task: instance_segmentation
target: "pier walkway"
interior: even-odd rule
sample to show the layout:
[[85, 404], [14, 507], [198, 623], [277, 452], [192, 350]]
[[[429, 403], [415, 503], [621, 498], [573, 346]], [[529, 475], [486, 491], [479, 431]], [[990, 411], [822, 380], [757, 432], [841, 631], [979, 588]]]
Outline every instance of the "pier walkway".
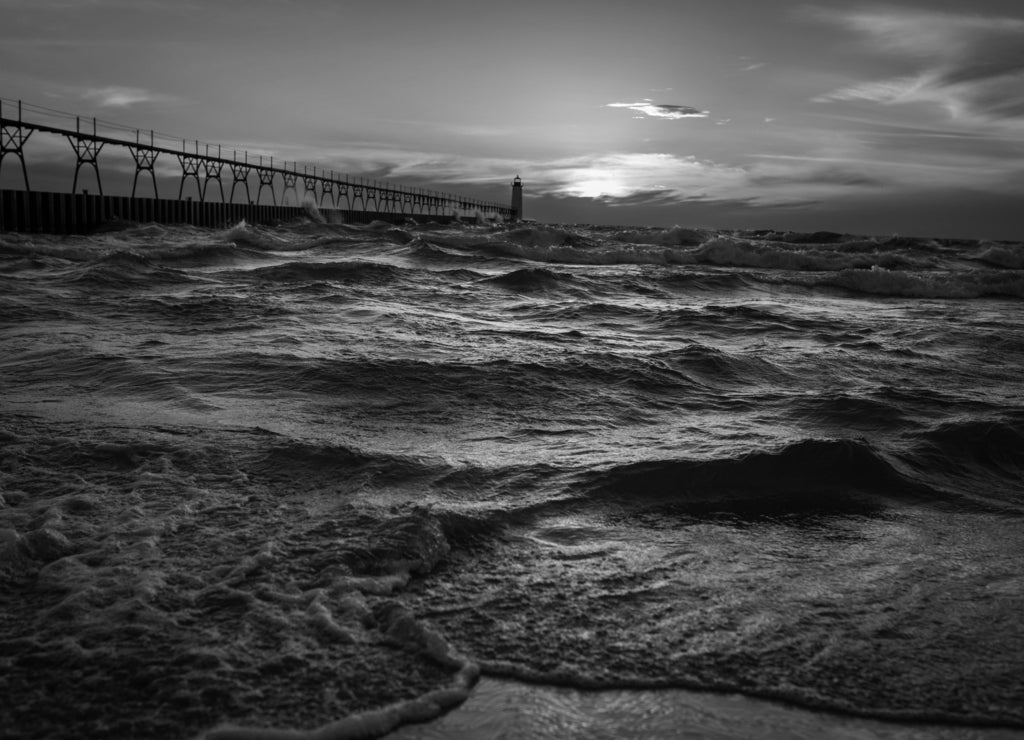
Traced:
[[[8, 154], [20, 164], [24, 190], [0, 189], [0, 230], [81, 233], [115, 219], [214, 226], [243, 219], [253, 223], [270, 223], [295, 217], [316, 209], [326, 221], [401, 221], [405, 219], [447, 221], [460, 218], [507, 220], [516, 215], [510, 206], [454, 194], [343, 175], [319, 166], [277, 161], [272, 156], [232, 150], [230, 157], [221, 145], [171, 138], [165, 135], [104, 122], [98, 127], [96, 118], [86, 119], [74, 115], [0, 98], [0, 174]], [[66, 137], [76, 158], [70, 193], [32, 191], [24, 148], [33, 133]], [[104, 195], [98, 158], [106, 146], [126, 149], [135, 165], [130, 197]], [[175, 158], [180, 175], [176, 199], [159, 199], [157, 159]], [[99, 194], [77, 191], [82, 169], [93, 171]], [[137, 197], [140, 179], [151, 181], [153, 197]], [[231, 188], [225, 198], [225, 177], [230, 177]], [[293, 194], [294, 205], [286, 205], [289, 193]], [[196, 194], [185, 198], [186, 188]]]

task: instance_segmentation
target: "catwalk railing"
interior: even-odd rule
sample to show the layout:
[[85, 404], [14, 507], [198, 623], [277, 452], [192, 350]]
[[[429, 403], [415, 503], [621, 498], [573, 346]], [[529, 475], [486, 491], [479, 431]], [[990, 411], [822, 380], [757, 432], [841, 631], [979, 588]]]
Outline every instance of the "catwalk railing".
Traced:
[[[216, 182], [220, 197], [219, 204], [263, 207], [264, 188], [269, 191], [270, 208], [285, 207], [289, 191], [294, 195], [296, 208], [311, 201], [319, 209], [327, 209], [349, 215], [451, 217], [466, 216], [509, 219], [513, 216], [511, 207], [465, 196], [344, 175], [313, 165], [276, 161], [271, 156], [233, 149], [229, 158], [221, 145], [169, 137], [165, 134], [128, 127], [0, 98], [0, 174], [7, 154], [19, 160], [25, 193], [39, 195], [31, 190], [24, 145], [35, 132], [66, 137], [76, 158], [71, 194], [77, 195], [79, 177], [84, 167], [93, 171], [100, 197], [104, 197], [98, 157], [105, 147], [119, 147], [128, 150], [134, 163], [131, 199], [135, 200], [140, 178], [152, 180], [153, 202], [166, 204], [158, 196], [157, 159], [162, 156], [175, 158], [181, 171], [177, 199], [181, 202], [188, 185], [194, 182], [198, 203], [214, 205], [207, 200], [210, 183]], [[230, 193], [225, 199], [224, 170], [229, 170], [231, 181]], [[33, 197], [18, 198], [17, 203], [43, 202]], [[245, 194], [243, 204], [235, 204], [236, 190]], [[167, 213], [182, 213], [183, 209], [166, 206]], [[278, 183], [281, 188], [281, 205], [276, 194]], [[255, 200], [249, 185], [257, 185]], [[153, 212], [163, 212], [158, 204]]]

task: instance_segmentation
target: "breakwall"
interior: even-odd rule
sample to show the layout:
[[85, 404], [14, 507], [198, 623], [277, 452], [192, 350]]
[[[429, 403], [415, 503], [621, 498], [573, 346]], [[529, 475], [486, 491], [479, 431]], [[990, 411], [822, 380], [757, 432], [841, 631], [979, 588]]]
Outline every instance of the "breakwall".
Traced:
[[[157, 223], [168, 225], [180, 224], [212, 228], [224, 228], [244, 220], [248, 223], [268, 225], [301, 218], [308, 218], [310, 214], [306, 208], [294, 206], [264, 205], [99, 195], [82, 193], [59, 193], [16, 190], [0, 190], [0, 231], [63, 234], [85, 234], [119, 222]], [[407, 221], [448, 223], [460, 219], [456, 214], [434, 215], [335, 209], [320, 209], [321, 216], [329, 223], [367, 223], [377, 220], [393, 223], [403, 223]]]

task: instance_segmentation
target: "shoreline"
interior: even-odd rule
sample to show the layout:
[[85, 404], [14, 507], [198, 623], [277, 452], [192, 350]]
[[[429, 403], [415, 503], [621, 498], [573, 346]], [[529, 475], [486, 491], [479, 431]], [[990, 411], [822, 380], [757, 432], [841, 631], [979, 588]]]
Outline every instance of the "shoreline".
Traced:
[[746, 740], [750, 738], [786, 740], [833, 738], [853, 740], [1024, 740], [1024, 729], [973, 727], [965, 725], [893, 722], [807, 709], [733, 693], [704, 692], [682, 689], [619, 689], [589, 690], [521, 682], [509, 679], [483, 676], [464, 703], [437, 719], [426, 723], [406, 725], [384, 736], [384, 740], [473, 740], [479, 738], [591, 739], [666, 740], [673, 738], [713, 738], [717, 740]]

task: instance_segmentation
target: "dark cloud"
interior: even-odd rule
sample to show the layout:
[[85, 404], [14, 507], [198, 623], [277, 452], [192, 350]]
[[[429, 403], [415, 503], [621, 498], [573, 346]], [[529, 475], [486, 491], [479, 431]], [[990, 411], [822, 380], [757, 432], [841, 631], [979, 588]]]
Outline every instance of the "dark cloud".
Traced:
[[759, 209], [777, 209], [788, 210], [806, 208], [820, 205], [825, 201], [799, 198], [781, 200], [775, 199], [769, 203], [759, 196], [733, 197], [725, 197], [708, 194], [684, 195], [674, 191], [653, 190], [633, 193], [629, 195], [617, 197], [605, 195], [594, 200], [606, 206], [613, 207], [639, 207], [696, 206], [717, 208], [752, 210]]
[[674, 191], [667, 191], [663, 189], [656, 190], [645, 190], [634, 192], [624, 196], [613, 196], [605, 195], [598, 198], [600, 202], [610, 206], [663, 206], [675, 204], [680, 202], [680, 196]]
[[776, 199], [768, 202], [758, 196], [739, 197], [735, 198], [716, 197], [707, 195], [697, 195], [683, 198], [679, 200], [679, 204], [699, 205], [717, 208], [732, 208], [748, 210], [787, 210], [807, 208], [822, 205], [824, 201], [816, 199], [809, 199], [793, 198], [780, 200]]
[[648, 99], [639, 102], [627, 103], [610, 103], [605, 107], [624, 108], [652, 117], [671, 119], [696, 118], [705, 118], [709, 115], [709, 111], [702, 111], [694, 107], [674, 104], [658, 104]]
[[752, 175], [750, 179], [752, 185], [766, 187], [784, 185], [833, 185], [853, 187], [875, 187], [885, 185], [885, 181], [868, 175], [864, 173], [837, 167], [826, 167], [812, 170], [789, 173]]

